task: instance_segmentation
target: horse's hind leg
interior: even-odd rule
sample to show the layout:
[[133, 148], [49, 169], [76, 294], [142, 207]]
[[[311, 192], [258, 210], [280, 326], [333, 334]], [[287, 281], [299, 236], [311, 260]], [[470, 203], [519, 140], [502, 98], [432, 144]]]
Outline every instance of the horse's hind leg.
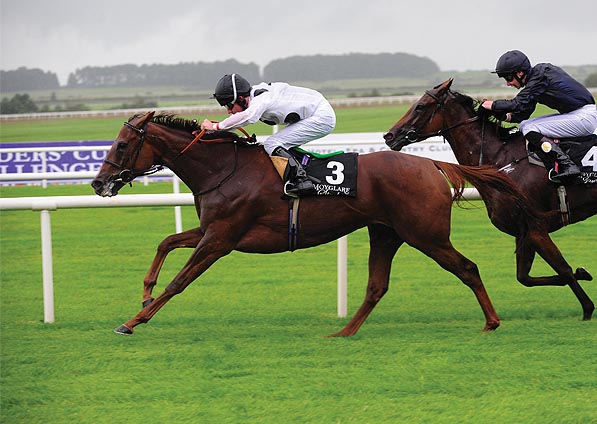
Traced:
[[153, 301], [152, 292], [157, 282], [158, 276], [168, 254], [173, 250], [177, 248], [195, 248], [203, 236], [202, 230], [198, 227], [186, 231], [168, 236], [158, 246], [156, 254], [150, 267], [144, 279], [144, 287], [142, 303], [143, 308]]
[[[585, 269], [580, 268], [574, 273], [569, 265], [547, 232], [531, 231], [526, 238], [516, 238], [517, 247], [516, 251], [517, 271], [517, 278], [520, 283], [528, 287], [539, 286], [561, 286], [568, 285], [571, 289], [580, 303], [583, 310], [583, 320], [590, 320], [594, 311], [594, 304], [578, 282], [579, 279], [591, 280], [592, 276]], [[547, 264], [551, 266], [558, 275], [546, 277], [530, 277], [529, 274], [533, 261], [535, 251], [544, 259]]]
[[[546, 286], [564, 286], [568, 284], [569, 274], [571, 272], [571, 268], [560, 253], [553, 254], [549, 254], [550, 257], [555, 257], [558, 263], [563, 263], [566, 265], [556, 265], [551, 267], [559, 274], [552, 276], [533, 277], [529, 275], [533, 264], [536, 251], [534, 247], [529, 242], [523, 242], [519, 236], [516, 240], [517, 245], [516, 250], [516, 257], [517, 279], [521, 284], [527, 287]], [[573, 273], [574, 279], [590, 281], [594, 278], [585, 268], [580, 267]], [[553, 248], [548, 248], [548, 250], [553, 250]], [[566, 271], [561, 271], [562, 268]]]
[[443, 268], [456, 276], [473, 291], [483, 311], [486, 321], [483, 331], [495, 330], [499, 326], [500, 321], [483, 284], [476, 264], [471, 261], [455, 249], [449, 240], [443, 241], [433, 240], [424, 245], [417, 243], [411, 245], [415, 247], [433, 259]]
[[403, 242], [391, 228], [381, 225], [372, 225], [368, 227], [370, 239], [369, 268], [369, 276], [367, 289], [365, 298], [363, 303], [349, 323], [340, 331], [334, 334], [329, 337], [346, 336], [351, 336], [355, 334], [377, 304], [388, 290], [392, 259]]

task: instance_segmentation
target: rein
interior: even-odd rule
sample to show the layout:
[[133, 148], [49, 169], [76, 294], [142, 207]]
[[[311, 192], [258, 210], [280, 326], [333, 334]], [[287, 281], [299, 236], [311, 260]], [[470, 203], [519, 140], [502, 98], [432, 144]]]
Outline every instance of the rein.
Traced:
[[[199, 141], [206, 143], [228, 142], [231, 139], [225, 138], [203, 139], [204, 134], [205, 136], [206, 130], [204, 129], [197, 133], [194, 139], [176, 156], [175, 161], [186, 152], [195, 144]], [[238, 162], [238, 145], [236, 141], [233, 141], [234, 145], [235, 154], [235, 158], [234, 165], [230, 173], [225, 176], [218, 184], [211, 188], [200, 192], [193, 193], [194, 196], [198, 196], [203, 195], [220, 188], [224, 184], [233, 176], [236, 171]], [[249, 139], [252, 137], [242, 127], [237, 129], [241, 132]]]
[[200, 196], [208, 193], [218, 189], [232, 177], [236, 171], [238, 162], [238, 143], [235, 141], [233, 142], [234, 146], [235, 156], [234, 165], [232, 169], [229, 174], [224, 177], [220, 182], [213, 187], [199, 192], [193, 192], [193, 196]]
[[[196, 142], [201, 141], [205, 143], [212, 143], [226, 141], [229, 140], [224, 138], [209, 139], [207, 140], [202, 138], [206, 132], [205, 128], [199, 132], [193, 140], [179, 153], [177, 157], [182, 155], [193, 146]], [[241, 127], [237, 129], [244, 134], [249, 140], [252, 137]]]

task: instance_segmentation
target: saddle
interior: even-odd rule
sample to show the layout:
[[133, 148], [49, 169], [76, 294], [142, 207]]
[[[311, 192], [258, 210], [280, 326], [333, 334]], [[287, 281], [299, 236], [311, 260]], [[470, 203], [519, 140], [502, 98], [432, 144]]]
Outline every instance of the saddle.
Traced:
[[[309, 177], [314, 181], [314, 192], [305, 194], [312, 196], [343, 196], [356, 197], [357, 191], [357, 176], [358, 154], [353, 152], [349, 153], [345, 153], [341, 151], [327, 154], [320, 154], [308, 151], [298, 148], [293, 148], [288, 150], [302, 166]], [[273, 156], [271, 158], [279, 175], [283, 180], [287, 160]]]
[[[597, 184], [597, 135], [590, 135], [590, 136], [571, 138], [565, 138], [559, 139], [559, 146], [581, 170], [580, 176], [576, 178], [575, 183], [580, 184]], [[529, 163], [551, 169], [554, 167], [554, 160], [544, 153], [541, 149], [527, 143], [527, 150], [529, 159]]]

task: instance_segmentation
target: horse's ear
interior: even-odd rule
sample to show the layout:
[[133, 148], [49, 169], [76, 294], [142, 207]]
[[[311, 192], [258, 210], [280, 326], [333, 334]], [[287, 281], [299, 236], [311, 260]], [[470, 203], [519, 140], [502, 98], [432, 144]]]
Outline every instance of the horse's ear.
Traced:
[[453, 78], [451, 78], [434, 87], [432, 87], [436, 90], [442, 91], [449, 90], [450, 87], [453, 81]]
[[155, 115], [155, 111], [151, 111], [149, 112], [148, 112], [140, 118], [139, 126], [142, 126], [153, 119], [154, 115]]

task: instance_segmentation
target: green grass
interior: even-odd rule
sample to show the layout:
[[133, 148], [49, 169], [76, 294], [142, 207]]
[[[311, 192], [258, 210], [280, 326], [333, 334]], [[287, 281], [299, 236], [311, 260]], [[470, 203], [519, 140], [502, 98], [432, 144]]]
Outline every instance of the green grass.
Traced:
[[[107, 140], [114, 139], [120, 130], [125, 119], [121, 118], [105, 118], [101, 119], [66, 119], [1, 122], [0, 142], [35, 141], [90, 140]], [[362, 132], [375, 132], [388, 130], [406, 111], [409, 106], [394, 106], [390, 107], [372, 107], [337, 109], [337, 125], [335, 132], [339, 133]], [[255, 132], [258, 135], [272, 134], [272, 127], [262, 123], [258, 123], [245, 128], [251, 133]], [[186, 118], [222, 120], [227, 115], [211, 115], [209, 116], [188, 116]]]
[[[482, 334], [483, 316], [471, 292], [454, 277], [412, 247], [401, 248], [394, 262], [390, 291], [354, 338], [330, 339], [322, 337], [340, 329], [361, 304], [366, 284], [368, 240], [365, 230], [349, 235], [349, 318], [336, 317], [336, 243], [305, 250], [273, 255], [232, 254], [222, 259], [130, 337], [115, 335], [111, 330], [139, 311], [143, 278], [159, 241], [174, 230], [172, 207], [60, 210], [52, 213], [56, 323], [43, 325], [39, 213], [27, 211], [0, 211], [1, 422], [10, 423], [424, 423], [595, 423], [597, 396], [595, 365], [596, 323], [581, 321], [581, 307], [567, 287], [525, 288], [515, 282], [513, 240], [492, 227], [478, 202], [473, 209], [454, 209], [452, 240], [457, 248], [477, 263], [503, 324], [495, 333]], [[596, 272], [594, 253], [596, 217], [553, 234], [554, 239], [573, 266], [584, 265]], [[91, 194], [89, 187], [60, 185], [44, 190], [38, 187], [2, 188], [2, 197]], [[159, 293], [187, 259], [191, 250], [183, 249], [170, 254], [156, 289]], [[170, 191], [169, 183], [129, 187], [122, 194]], [[185, 230], [196, 224], [193, 208], [182, 207]], [[595, 282], [582, 283], [590, 296], [597, 298]], [[538, 260], [535, 275], [549, 272], [545, 264]]]

